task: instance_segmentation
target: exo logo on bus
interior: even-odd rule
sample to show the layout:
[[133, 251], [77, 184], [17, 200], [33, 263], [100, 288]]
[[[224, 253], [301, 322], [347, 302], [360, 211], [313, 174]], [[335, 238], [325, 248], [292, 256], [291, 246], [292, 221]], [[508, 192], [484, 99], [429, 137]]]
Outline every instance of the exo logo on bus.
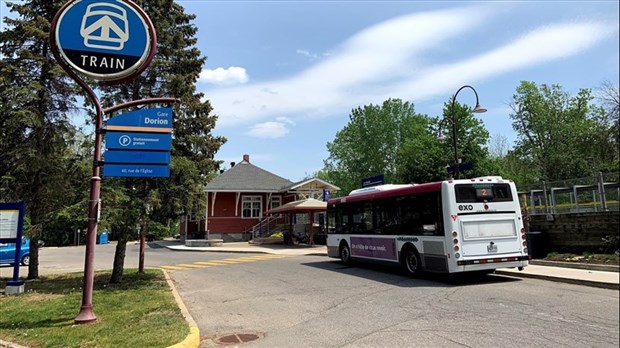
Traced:
[[459, 205], [458, 207], [459, 211], [473, 211], [473, 205]]

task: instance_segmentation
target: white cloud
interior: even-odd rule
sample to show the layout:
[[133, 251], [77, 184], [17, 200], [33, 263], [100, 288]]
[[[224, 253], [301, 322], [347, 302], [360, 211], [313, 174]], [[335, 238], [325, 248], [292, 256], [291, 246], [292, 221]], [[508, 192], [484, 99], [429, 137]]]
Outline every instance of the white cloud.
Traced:
[[[480, 26], [499, 17], [501, 9], [491, 6], [470, 6], [462, 8], [420, 13], [395, 18], [365, 29], [330, 51], [330, 55], [307, 69], [289, 78], [209, 91], [208, 97], [219, 117], [218, 126], [228, 126], [263, 121], [278, 114], [285, 114], [296, 118], [321, 117], [347, 113], [356, 106], [380, 102], [391, 97], [420, 101], [441, 95], [450, 96], [458, 86], [579, 54], [599, 43], [617, 29], [613, 23], [593, 22], [560, 23], [525, 32], [511, 41], [472, 56], [467, 53], [454, 53], [461, 60], [452, 60], [450, 55], [439, 61], [429, 56], [454, 45], [455, 41], [466, 40], [480, 32], [472, 33]], [[285, 122], [263, 122], [253, 126], [248, 134], [265, 137], [279, 137], [289, 133]], [[298, 54], [311, 55], [308, 51], [298, 50]]]
[[310, 59], [310, 60], [314, 60], [318, 58], [318, 56], [316, 53], [312, 53], [306, 50], [298, 49], [296, 51], [297, 55], [298, 54], [306, 57]]
[[[453, 92], [456, 87], [475, 80], [479, 80], [559, 59], [574, 55], [587, 50], [613, 32], [613, 25], [605, 23], [582, 22], [552, 25], [536, 29], [505, 45], [474, 57], [459, 62], [428, 67], [425, 72], [401, 83], [392, 85], [390, 90], [399, 91], [408, 95], [415, 95], [417, 100], [434, 96], [449, 91]], [[383, 97], [391, 95], [386, 93]]]
[[278, 117], [277, 119], [276, 117], [276, 121], [283, 123], [286, 123], [293, 126], [297, 124], [291, 119], [287, 117]]
[[199, 81], [219, 85], [225, 85], [244, 84], [250, 80], [245, 68], [239, 67], [231, 66], [226, 69], [219, 67], [213, 70], [209, 69], [203, 69], [199, 76]]
[[[263, 138], [278, 138], [283, 137], [290, 132], [286, 124], [282, 122], [269, 121], [269, 122], [260, 123], [250, 127], [250, 130], [246, 134], [254, 137]], [[290, 121], [284, 121], [290, 125], [292, 121], [288, 120]]]

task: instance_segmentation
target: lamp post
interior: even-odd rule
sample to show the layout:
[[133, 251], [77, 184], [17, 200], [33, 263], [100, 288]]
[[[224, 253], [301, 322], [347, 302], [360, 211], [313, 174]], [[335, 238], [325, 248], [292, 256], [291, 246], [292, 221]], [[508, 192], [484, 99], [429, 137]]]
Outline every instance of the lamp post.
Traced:
[[472, 111], [474, 113], [483, 113], [488, 110], [480, 106], [478, 94], [476, 90], [472, 86], [468, 85], [464, 85], [458, 89], [456, 93], [452, 97], [450, 113], [450, 118], [446, 117], [441, 121], [440, 126], [440, 133], [437, 140], [441, 141], [445, 140], [445, 136], [442, 133], [441, 128], [441, 124], [447, 120], [451, 123], [452, 131], [452, 143], [454, 154], [454, 168], [455, 178], [460, 179], [459, 160], [457, 142], [457, 121], [455, 108], [456, 100], [457, 95], [464, 89], [467, 88], [471, 89], [474, 93], [476, 98], [476, 104]]

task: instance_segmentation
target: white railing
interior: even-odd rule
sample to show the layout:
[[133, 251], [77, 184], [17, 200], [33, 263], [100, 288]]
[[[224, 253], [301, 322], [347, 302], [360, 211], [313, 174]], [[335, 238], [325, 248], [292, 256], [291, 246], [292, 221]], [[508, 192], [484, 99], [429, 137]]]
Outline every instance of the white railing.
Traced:
[[267, 237], [270, 233], [272, 225], [275, 225], [275, 221], [281, 217], [272, 215], [265, 218], [255, 225], [249, 230], [253, 239], [257, 237]]

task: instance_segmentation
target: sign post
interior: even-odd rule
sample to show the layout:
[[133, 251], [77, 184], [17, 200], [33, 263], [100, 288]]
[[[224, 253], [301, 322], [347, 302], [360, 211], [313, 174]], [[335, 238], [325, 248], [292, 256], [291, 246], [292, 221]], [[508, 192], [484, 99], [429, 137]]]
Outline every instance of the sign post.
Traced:
[[101, 85], [114, 85], [129, 81], [140, 74], [150, 63], [155, 53], [156, 37], [154, 26], [144, 11], [131, 0], [70, 0], [56, 14], [51, 24], [50, 33], [51, 49], [58, 64], [82, 87], [94, 104], [96, 110], [94, 159], [89, 198], [82, 305], [74, 323], [80, 324], [93, 322], [97, 319], [92, 307], [92, 297], [94, 277], [94, 252], [96, 241], [99, 208], [101, 147], [102, 143], [103, 109], [94, 91], [79, 77], [78, 73], [99, 81]]
[[24, 283], [19, 278], [20, 259], [19, 260], [22, 243], [23, 233], [23, 224], [25, 208], [24, 202], [20, 202], [18, 203], [0, 203], [0, 242], [11, 242], [15, 243], [15, 249], [13, 277], [11, 281], [7, 281], [6, 286], [6, 294], [18, 294], [24, 292]]

